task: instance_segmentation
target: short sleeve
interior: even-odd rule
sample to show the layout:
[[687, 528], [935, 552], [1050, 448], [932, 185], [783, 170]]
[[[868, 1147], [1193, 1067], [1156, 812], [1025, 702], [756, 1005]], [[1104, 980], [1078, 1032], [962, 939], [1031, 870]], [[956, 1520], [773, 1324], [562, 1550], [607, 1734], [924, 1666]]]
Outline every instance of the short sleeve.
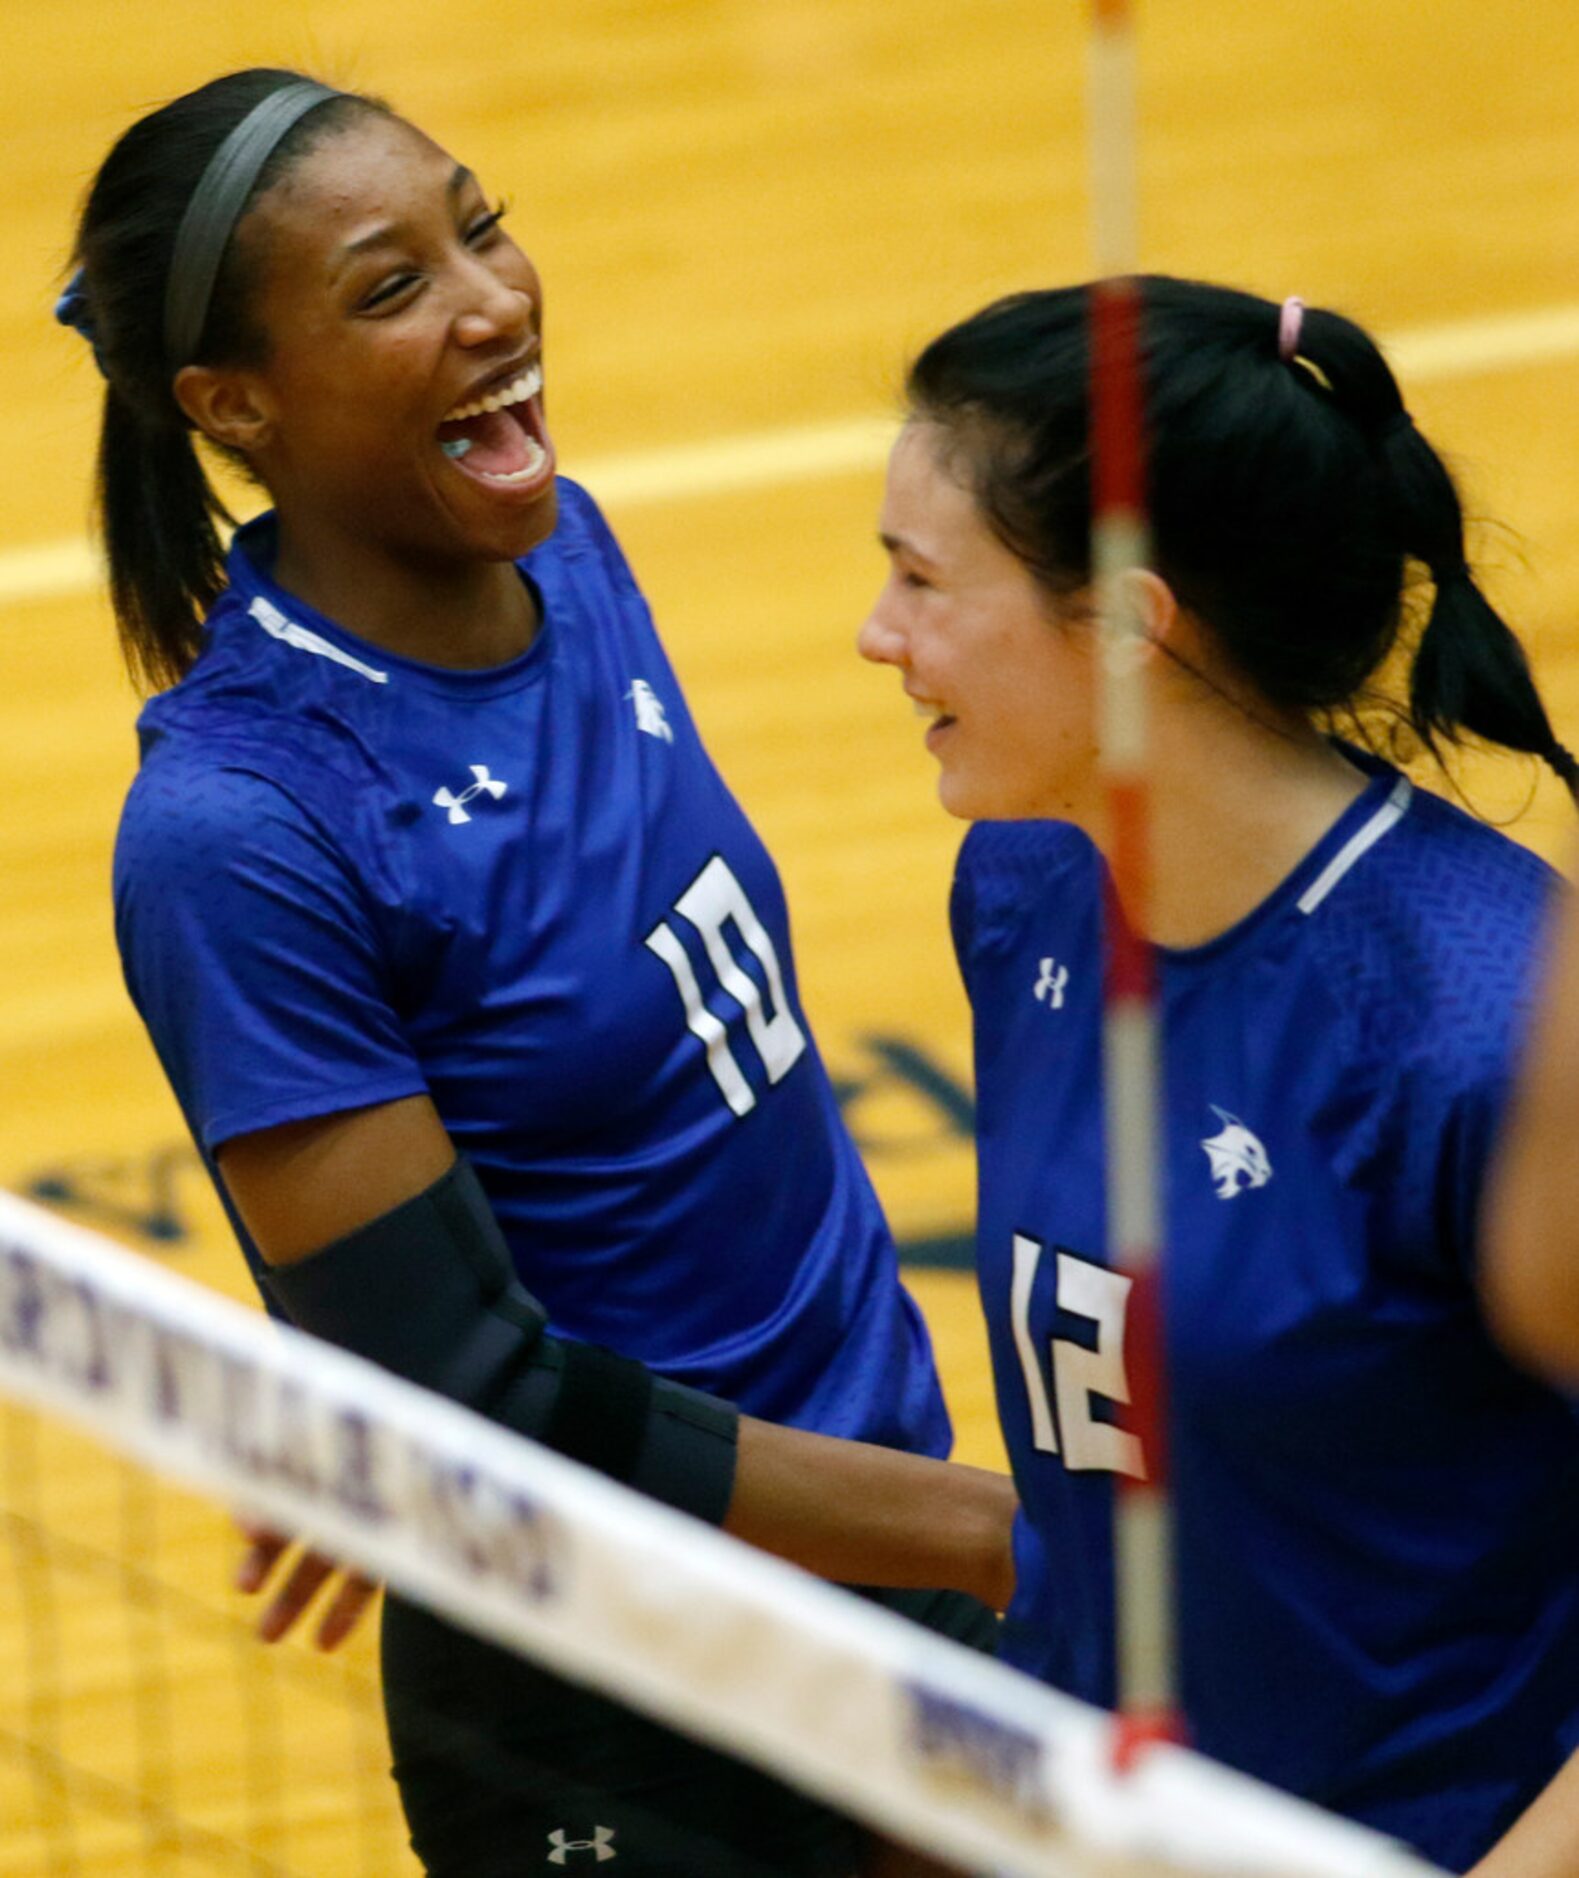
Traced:
[[375, 912], [346, 855], [306, 808], [276, 784], [246, 769], [218, 768], [191, 773], [183, 765], [153, 763], [138, 776], [123, 814], [115, 858], [115, 928], [128, 988], [193, 1131], [209, 1152], [239, 1134], [422, 1092], [426, 1083], [387, 992], [388, 969]]

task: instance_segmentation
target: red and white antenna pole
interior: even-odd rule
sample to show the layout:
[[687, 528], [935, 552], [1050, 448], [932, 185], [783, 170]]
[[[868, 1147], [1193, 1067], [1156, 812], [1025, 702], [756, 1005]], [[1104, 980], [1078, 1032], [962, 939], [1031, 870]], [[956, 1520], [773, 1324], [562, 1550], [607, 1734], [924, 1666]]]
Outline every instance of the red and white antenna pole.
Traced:
[[1121, 1767], [1149, 1740], [1184, 1738], [1175, 1667], [1172, 1518], [1168, 1476], [1160, 1270], [1164, 1221], [1161, 1116], [1161, 1030], [1157, 975], [1146, 932], [1152, 895], [1144, 629], [1129, 576], [1151, 563], [1145, 496], [1145, 416], [1139, 345], [1142, 296], [1135, 277], [1138, 251], [1135, 50], [1130, 0], [1093, 0], [1090, 93], [1093, 230], [1099, 280], [1091, 296], [1093, 556], [1101, 634], [1098, 741], [1108, 823], [1109, 896], [1103, 1030], [1108, 1233], [1111, 1263], [1130, 1280], [1124, 1352], [1131, 1396], [1126, 1424], [1138, 1439], [1143, 1472], [1118, 1477], [1114, 1537], [1119, 1721], [1115, 1747]]

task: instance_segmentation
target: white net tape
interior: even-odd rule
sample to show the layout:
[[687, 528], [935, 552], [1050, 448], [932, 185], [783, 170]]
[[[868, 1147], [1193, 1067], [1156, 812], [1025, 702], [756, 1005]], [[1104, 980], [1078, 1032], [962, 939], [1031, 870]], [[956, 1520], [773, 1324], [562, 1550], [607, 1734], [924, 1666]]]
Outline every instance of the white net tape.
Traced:
[[300, 1535], [474, 1631], [641, 1707], [965, 1868], [1013, 1874], [1116, 1874], [1141, 1868], [1280, 1878], [1420, 1878], [1429, 1868], [1388, 1842], [1179, 1749], [1151, 1749], [1127, 1775], [1113, 1771], [1109, 1718], [647, 1500], [350, 1356], [265, 1319], [9, 1194], [0, 1194], [0, 1390], [77, 1424], [155, 1471]]

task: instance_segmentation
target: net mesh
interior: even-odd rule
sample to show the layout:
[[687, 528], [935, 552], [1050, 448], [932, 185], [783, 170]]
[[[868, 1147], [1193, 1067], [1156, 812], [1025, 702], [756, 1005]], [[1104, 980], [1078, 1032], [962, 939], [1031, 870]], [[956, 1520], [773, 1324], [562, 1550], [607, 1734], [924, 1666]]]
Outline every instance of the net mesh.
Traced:
[[234, 1526], [213, 1502], [176, 1489], [61, 1420], [14, 1401], [0, 1401], [0, 1878], [219, 1873], [390, 1878], [420, 1869], [409, 1854], [392, 1786], [369, 1635], [332, 1658], [293, 1644], [265, 1649], [222, 1591], [240, 1549]]
[[296, 1642], [267, 1649], [223, 1590], [238, 1554], [232, 1508], [300, 1534], [479, 1634], [619, 1697], [967, 1870], [1014, 1874], [1257, 1873], [1269, 1878], [1399, 1878], [1428, 1869], [1386, 1842], [1174, 1748], [1154, 1749], [1126, 1776], [1114, 1771], [1108, 1719], [883, 1611], [815, 1581], [323, 1345], [280, 1327], [31, 1204], [0, 1193], [0, 1875], [18, 1874], [415, 1874], [389, 1777], [370, 1631], [328, 1658]]

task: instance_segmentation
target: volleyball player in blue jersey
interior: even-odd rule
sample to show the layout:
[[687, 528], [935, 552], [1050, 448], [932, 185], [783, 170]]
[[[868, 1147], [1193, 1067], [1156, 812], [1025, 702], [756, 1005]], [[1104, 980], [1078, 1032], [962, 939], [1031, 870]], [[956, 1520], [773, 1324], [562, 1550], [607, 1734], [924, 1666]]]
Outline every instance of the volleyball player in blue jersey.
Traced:
[[[89, 192], [63, 317], [88, 332], [107, 380], [99, 485], [115, 607], [132, 668], [163, 689], [140, 719], [143, 761], [124, 812], [115, 865], [116, 923], [130, 989], [266, 1295], [295, 1321], [828, 1576], [918, 1589], [889, 1601], [983, 1646], [994, 1624], [983, 1604], [932, 1585], [1007, 1592], [1009, 1483], [941, 1463], [950, 1435], [927, 1338], [800, 1010], [781, 887], [768, 856], [707, 757], [632, 575], [590, 496], [558, 476], [543, 413], [542, 287], [472, 174], [384, 106], [269, 70], [223, 78], [142, 119], [118, 142]], [[383, 1662], [397, 1773], [418, 1851], [435, 1874], [535, 1871], [571, 1846], [602, 1848], [633, 1873], [852, 1873], [864, 1852], [854, 1827], [787, 1789], [390, 1599]], [[273, 503], [223, 554], [194, 430], [246, 471]], [[353, 1583], [330, 1618], [342, 1630], [362, 1591]]]
[[[1395, 647], [1408, 663], [1407, 713], [1428, 743], [1467, 733], [1547, 759], [1572, 788], [1576, 768], [1555, 737], [1519, 647], [1466, 568], [1459, 498], [1371, 340], [1347, 319], [1198, 284], [1143, 282], [1142, 349], [1155, 571], [1128, 577], [1147, 634], [1155, 877], [1165, 1061], [1165, 1310], [1182, 1704], [1199, 1749], [1408, 1841], [1452, 1870], [1535, 1878], [1579, 1868], [1579, 1529], [1579, 1431], [1569, 1404], [1507, 1362], [1486, 1333], [1477, 1272], [1477, 1202], [1504, 1101], [1555, 876], [1536, 858], [1352, 743], [1337, 741]], [[1000, 301], [936, 339], [911, 369], [910, 420], [893, 454], [881, 527], [892, 571], [860, 638], [866, 657], [896, 666], [923, 715], [946, 809], [970, 821], [952, 900], [958, 954], [973, 1006], [979, 1101], [979, 1263], [1003, 1425], [1023, 1503], [1004, 1656], [1080, 1697], [1115, 1702], [1112, 1542], [1115, 1478], [1146, 1464], [1123, 1420], [1127, 1279], [1107, 1268], [1100, 1068], [1106, 825], [1096, 754], [1086, 291], [1072, 288]]]

